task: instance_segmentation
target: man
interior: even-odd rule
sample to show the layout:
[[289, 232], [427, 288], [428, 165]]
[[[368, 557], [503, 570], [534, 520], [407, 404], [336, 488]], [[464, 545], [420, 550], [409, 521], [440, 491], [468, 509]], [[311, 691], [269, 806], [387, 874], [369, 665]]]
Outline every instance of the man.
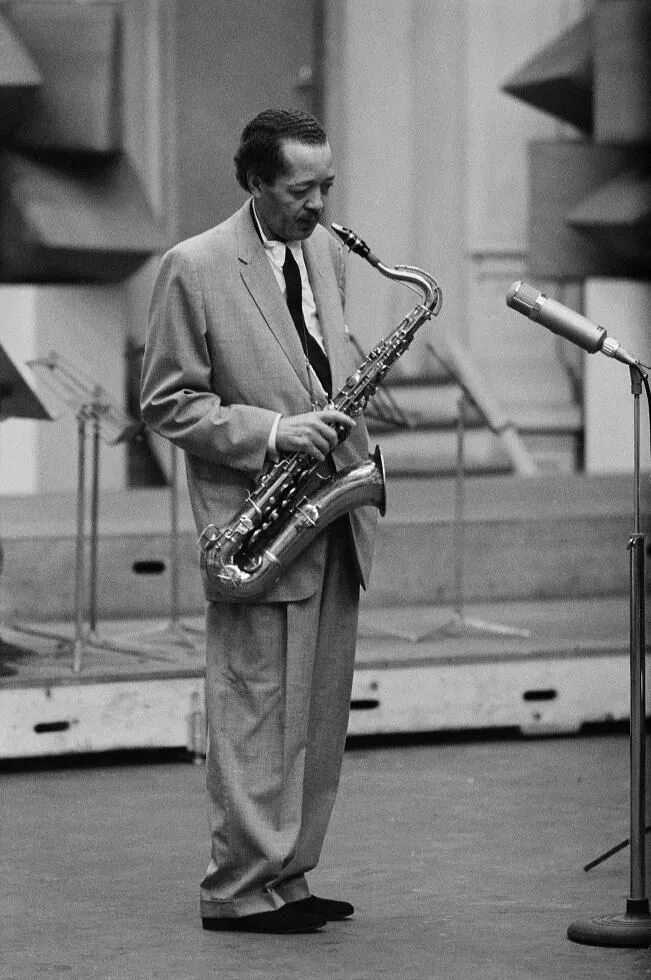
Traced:
[[[184, 450], [190, 497], [198, 532], [211, 523], [221, 526], [240, 508], [257, 475], [278, 455], [300, 451], [321, 462], [326, 473], [368, 458], [366, 425], [328, 407], [328, 390], [336, 392], [355, 369], [343, 317], [344, 275], [342, 248], [318, 222], [335, 175], [327, 135], [312, 116], [297, 110], [264, 110], [245, 127], [235, 159], [237, 179], [250, 196], [243, 207], [222, 224], [174, 247], [163, 257], [153, 293], [142, 377], [142, 409], [145, 422]], [[305, 549], [260, 600], [230, 603], [206, 591], [206, 691], [208, 726], [207, 775], [212, 858], [201, 886], [200, 909], [204, 928], [262, 932], [311, 932], [353, 913], [352, 904], [311, 896], [305, 875], [317, 864], [337, 789], [348, 722], [360, 585], [365, 586], [369, 576], [376, 511], [362, 507], [330, 525]], [[333, 425], [343, 426], [349, 437], [339, 445]]]

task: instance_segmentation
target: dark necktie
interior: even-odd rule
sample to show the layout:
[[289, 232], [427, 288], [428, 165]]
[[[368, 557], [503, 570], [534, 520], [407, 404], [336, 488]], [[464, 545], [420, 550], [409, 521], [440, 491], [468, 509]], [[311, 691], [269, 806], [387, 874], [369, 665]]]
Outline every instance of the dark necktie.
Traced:
[[330, 368], [327, 357], [317, 340], [310, 334], [305, 323], [302, 307], [302, 287], [299, 267], [288, 246], [286, 248], [286, 255], [283, 267], [283, 274], [285, 279], [287, 304], [298, 333], [304, 352], [328, 396], [332, 396], [332, 384]]

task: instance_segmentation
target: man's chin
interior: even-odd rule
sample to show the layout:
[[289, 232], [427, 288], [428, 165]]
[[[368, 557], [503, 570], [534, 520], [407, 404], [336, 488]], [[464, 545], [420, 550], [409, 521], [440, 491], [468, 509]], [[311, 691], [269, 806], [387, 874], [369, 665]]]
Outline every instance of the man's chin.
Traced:
[[307, 222], [301, 222], [296, 225], [296, 240], [302, 240], [311, 236], [319, 222], [317, 221], [311, 221]]

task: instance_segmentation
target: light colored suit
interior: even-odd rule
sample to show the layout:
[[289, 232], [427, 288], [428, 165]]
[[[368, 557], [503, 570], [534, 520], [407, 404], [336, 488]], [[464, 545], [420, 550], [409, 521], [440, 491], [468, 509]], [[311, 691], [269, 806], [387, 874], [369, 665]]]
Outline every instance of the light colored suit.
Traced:
[[[311, 411], [310, 386], [300, 339], [253, 224], [248, 203], [223, 224], [176, 246], [164, 256], [154, 290], [142, 378], [142, 413], [147, 424], [185, 450], [190, 499], [199, 533], [209, 522], [221, 526], [241, 506], [253, 478], [263, 469], [270, 430], [276, 414], [293, 415]], [[302, 246], [336, 392], [355, 368], [343, 316], [344, 267], [341, 247], [320, 225]], [[318, 584], [325, 543], [322, 536], [303, 553], [265, 597], [266, 601], [292, 601], [313, 594]], [[377, 511], [365, 506], [349, 515], [361, 585], [368, 581]], [[332, 456], [336, 469], [368, 457], [368, 441], [364, 420], [360, 420], [351, 434]], [[312, 385], [325, 405], [326, 395], [315, 378]]]
[[[346, 735], [354, 663], [359, 587], [368, 581], [377, 511], [365, 506], [335, 522], [298, 557], [263, 599], [243, 604], [209, 601], [206, 621], [208, 745], [207, 768], [212, 858], [201, 888], [202, 916], [237, 916], [268, 910], [310, 894], [304, 875], [317, 863], [337, 788]], [[311, 393], [325, 405], [326, 395], [316, 379], [310, 383], [298, 335], [246, 204], [226, 222], [171, 249], [163, 258], [153, 293], [142, 380], [142, 412], [147, 424], [185, 450], [190, 499], [199, 533], [208, 523], [224, 524], [238, 508], [265, 462], [270, 431], [277, 413], [294, 415], [312, 411]], [[302, 248], [336, 392], [355, 368], [343, 316], [344, 272], [342, 249], [326, 230], [318, 226]], [[369, 451], [363, 419], [332, 455], [336, 469], [366, 459]]]

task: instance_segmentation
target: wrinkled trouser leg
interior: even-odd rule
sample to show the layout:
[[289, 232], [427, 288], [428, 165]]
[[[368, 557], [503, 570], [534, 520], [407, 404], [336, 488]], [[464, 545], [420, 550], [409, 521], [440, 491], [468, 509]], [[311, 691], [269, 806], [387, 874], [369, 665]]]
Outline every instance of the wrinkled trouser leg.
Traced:
[[207, 780], [212, 859], [201, 886], [201, 915], [206, 916], [237, 916], [267, 911], [310, 895], [304, 875], [317, 864], [338, 786], [348, 722], [357, 626], [358, 592], [348, 540], [339, 523], [330, 528], [327, 559], [321, 589], [312, 597], [297, 603], [239, 605], [209, 604], [207, 615], [207, 656], [206, 693], [209, 731], [207, 761]]

